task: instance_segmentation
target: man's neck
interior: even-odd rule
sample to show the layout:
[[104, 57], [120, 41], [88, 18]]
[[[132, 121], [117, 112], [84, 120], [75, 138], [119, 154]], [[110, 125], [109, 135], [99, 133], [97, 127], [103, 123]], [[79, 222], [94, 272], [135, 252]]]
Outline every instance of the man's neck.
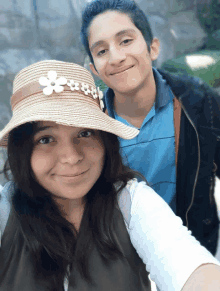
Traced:
[[156, 86], [154, 78], [153, 77], [153, 81], [151, 78], [151, 82], [148, 82], [147, 86], [145, 86], [140, 89], [136, 92], [130, 92], [127, 94], [120, 94], [117, 92], [115, 92], [114, 105], [115, 112], [120, 116], [128, 121], [128, 122], [137, 127], [140, 128], [143, 121], [147, 115], [150, 111], [155, 101], [156, 97]]

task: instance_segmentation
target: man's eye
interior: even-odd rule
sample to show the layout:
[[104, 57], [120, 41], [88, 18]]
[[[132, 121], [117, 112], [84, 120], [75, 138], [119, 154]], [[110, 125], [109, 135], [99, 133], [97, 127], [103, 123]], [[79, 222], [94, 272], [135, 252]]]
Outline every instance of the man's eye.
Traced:
[[134, 40], [132, 39], [126, 39], [122, 41], [123, 44], [127, 44], [132, 41]]
[[99, 56], [103, 55], [106, 51], [107, 50], [102, 50], [98, 52], [97, 55], [98, 56]]
[[88, 130], [80, 132], [79, 137], [85, 137], [85, 138], [93, 136], [95, 133], [93, 130]]
[[48, 144], [52, 142], [53, 142], [53, 138], [51, 137], [43, 137], [38, 140], [38, 144]]

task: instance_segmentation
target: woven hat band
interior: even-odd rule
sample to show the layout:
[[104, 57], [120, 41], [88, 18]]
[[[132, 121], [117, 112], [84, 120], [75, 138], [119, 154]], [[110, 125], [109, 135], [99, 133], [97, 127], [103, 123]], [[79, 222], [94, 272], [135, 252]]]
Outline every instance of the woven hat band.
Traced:
[[[73, 92], [70, 87], [71, 86], [65, 85], [63, 85], [63, 89], [65, 89], [60, 93], [53, 92], [52, 94], [48, 96], [43, 94], [43, 92], [44, 86], [42, 86], [38, 83], [40, 82], [33, 82], [24, 87], [23, 87], [18, 91], [13, 94], [11, 98], [11, 103], [12, 111], [13, 111], [15, 106], [20, 102], [25, 99], [33, 95], [41, 93], [46, 97], [44, 98], [51, 98], [51, 95], [59, 97], [62, 97], [62, 92], [66, 91]], [[86, 98], [90, 98], [90, 102], [91, 100], [92, 99], [100, 108], [100, 99], [98, 98], [94, 98], [91, 94], [87, 94], [87, 96], [83, 91], [79, 90], [80, 91], [74, 91], [77, 93], [80, 95], [81, 95]]]

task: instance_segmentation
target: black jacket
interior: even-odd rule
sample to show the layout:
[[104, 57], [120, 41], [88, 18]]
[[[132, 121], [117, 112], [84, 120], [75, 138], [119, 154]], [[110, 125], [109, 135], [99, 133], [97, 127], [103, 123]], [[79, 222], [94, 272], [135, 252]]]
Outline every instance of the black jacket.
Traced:
[[220, 176], [220, 96], [211, 88], [199, 79], [185, 76], [175, 76], [163, 71], [159, 70], [160, 74], [166, 79], [174, 94], [180, 102], [182, 108], [181, 113], [179, 149], [178, 156], [176, 189], [177, 193], [177, 215], [180, 216], [184, 224], [188, 226], [192, 233], [213, 255], [216, 253], [218, 237], [219, 223], [214, 195], [214, 189], [215, 175]]
[[210, 87], [199, 79], [187, 76], [177, 76], [161, 70], [158, 70], [170, 86], [174, 94], [180, 102], [181, 108], [180, 132], [177, 165], [176, 198], [176, 214], [182, 219], [184, 224], [191, 230], [196, 239], [214, 255], [217, 249], [219, 222], [216, 205], [214, 198], [214, 180], [215, 175], [220, 176], [220, 96]]

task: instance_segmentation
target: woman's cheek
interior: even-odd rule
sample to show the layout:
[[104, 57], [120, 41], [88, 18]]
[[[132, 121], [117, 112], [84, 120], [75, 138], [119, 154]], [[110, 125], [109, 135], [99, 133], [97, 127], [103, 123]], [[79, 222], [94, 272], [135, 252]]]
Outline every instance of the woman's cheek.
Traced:
[[36, 152], [32, 154], [31, 163], [32, 169], [35, 175], [38, 176], [39, 174], [43, 174], [47, 172], [51, 169], [53, 162], [54, 164], [54, 159], [47, 153], [46, 155], [44, 152], [44, 154]]

